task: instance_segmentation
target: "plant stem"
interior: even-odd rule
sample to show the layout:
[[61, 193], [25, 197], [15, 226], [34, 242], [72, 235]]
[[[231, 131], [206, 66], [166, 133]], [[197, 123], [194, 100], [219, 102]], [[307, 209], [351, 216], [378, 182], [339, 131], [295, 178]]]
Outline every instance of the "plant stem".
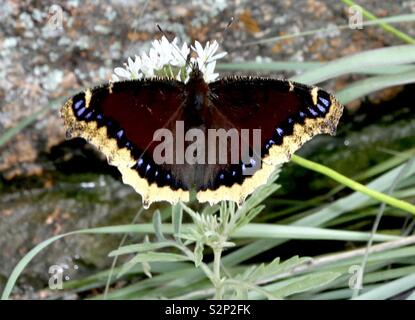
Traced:
[[409, 203], [387, 195], [383, 193], [369, 188], [327, 167], [306, 159], [300, 157], [296, 155], [292, 155], [292, 161], [297, 164], [303, 167], [325, 175], [342, 184], [354, 190], [362, 193], [372, 198], [385, 203], [391, 206], [411, 213], [415, 216], [415, 206]]
[[223, 283], [221, 279], [220, 270], [222, 247], [218, 246], [218, 247], [213, 248], [214, 257], [213, 268], [214, 281], [215, 291], [214, 299], [219, 300], [223, 299]]
[[[398, 38], [410, 44], [414, 44], [415, 43], [415, 39], [403, 32], [399, 30], [387, 23], [382, 22], [384, 23], [380, 23], [381, 28], [386, 31], [394, 35]], [[373, 14], [360, 6], [362, 11], [363, 15], [370, 20], [378, 20], [378, 17], [377, 17]], [[350, 0], [342, 0], [342, 2], [349, 6], [355, 6], [356, 4], [354, 1]]]

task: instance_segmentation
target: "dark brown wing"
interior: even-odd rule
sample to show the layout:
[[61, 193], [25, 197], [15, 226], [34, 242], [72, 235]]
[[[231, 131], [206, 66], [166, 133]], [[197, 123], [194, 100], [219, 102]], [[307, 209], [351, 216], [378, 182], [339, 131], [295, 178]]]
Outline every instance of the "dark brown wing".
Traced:
[[334, 134], [343, 108], [332, 95], [316, 87], [312, 87], [283, 80], [255, 78], [226, 78], [213, 83], [209, 84], [209, 99], [218, 122], [223, 122], [226, 118], [226, 124], [221, 124], [227, 128], [246, 129], [252, 130], [261, 129], [261, 149], [262, 167], [252, 176], [243, 175], [241, 183], [240, 177], [235, 178], [231, 175], [235, 168], [231, 167], [219, 173], [215, 179], [214, 187], [199, 191], [197, 196], [200, 201], [218, 202], [224, 200], [242, 201], [261, 184], [265, 184], [277, 165], [289, 160], [290, 156], [303, 144], [317, 134], [322, 133]]
[[173, 80], [145, 80], [143, 81], [131, 81], [117, 82], [87, 90], [74, 96], [62, 107], [61, 114], [71, 136], [79, 136], [84, 138], [101, 150], [108, 158], [110, 163], [117, 166], [122, 173], [124, 182], [131, 185], [142, 195], [145, 204], [163, 200], [173, 202], [188, 200], [188, 192], [183, 190], [173, 180], [172, 173], [154, 164], [152, 153], [154, 148], [153, 135], [157, 129], [170, 128], [182, 115], [184, 84]]

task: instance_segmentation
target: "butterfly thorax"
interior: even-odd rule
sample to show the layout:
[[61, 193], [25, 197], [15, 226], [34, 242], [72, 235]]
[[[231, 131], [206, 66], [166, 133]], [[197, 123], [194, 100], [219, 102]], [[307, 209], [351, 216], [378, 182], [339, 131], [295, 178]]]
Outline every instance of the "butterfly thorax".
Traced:
[[203, 73], [201, 72], [199, 68], [195, 67], [190, 74], [189, 79], [186, 85], [186, 98], [184, 107], [186, 116], [195, 127], [203, 125], [204, 121], [203, 121], [205, 114], [203, 114], [209, 110], [207, 110], [208, 102], [208, 92], [209, 88], [203, 77]]

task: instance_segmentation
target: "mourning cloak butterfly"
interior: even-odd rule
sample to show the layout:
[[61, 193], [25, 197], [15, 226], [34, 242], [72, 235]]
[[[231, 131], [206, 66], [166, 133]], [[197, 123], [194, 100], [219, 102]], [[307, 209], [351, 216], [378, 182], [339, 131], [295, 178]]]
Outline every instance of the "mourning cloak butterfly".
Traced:
[[[240, 203], [259, 186], [266, 183], [276, 166], [287, 161], [296, 150], [315, 135], [322, 133], [334, 135], [343, 107], [332, 95], [321, 89], [285, 80], [244, 77], [229, 77], [207, 84], [203, 79], [203, 75], [196, 65], [190, 75], [189, 81], [185, 83], [170, 79], [153, 79], [122, 81], [100, 86], [77, 94], [66, 102], [60, 111], [70, 136], [80, 136], [93, 144], [106, 155], [110, 164], [119, 167], [124, 182], [130, 185], [142, 196], [144, 206], [148, 207], [152, 202], [165, 201], [172, 203], [189, 200], [191, 190], [195, 190], [197, 199], [201, 202], [216, 203], [223, 200], [229, 200]], [[261, 166], [250, 175], [245, 175], [249, 164], [242, 162], [229, 161], [230, 148], [225, 162], [203, 161], [183, 162], [183, 157], [176, 154], [172, 163], [161, 163], [153, 157], [158, 148], [156, 131], [163, 128], [171, 132], [170, 145], [176, 141], [183, 149], [191, 145], [189, 140], [180, 143], [179, 135], [183, 137], [179, 124], [186, 134], [194, 128], [208, 136], [208, 130], [213, 129], [228, 133], [231, 129], [239, 135], [244, 130], [259, 132]], [[212, 146], [203, 140], [200, 145], [207, 151], [216, 146], [216, 141]], [[249, 139], [248, 149], [252, 151], [254, 143]], [[208, 159], [204, 153], [199, 160]], [[256, 161], [251, 157], [250, 164]]]

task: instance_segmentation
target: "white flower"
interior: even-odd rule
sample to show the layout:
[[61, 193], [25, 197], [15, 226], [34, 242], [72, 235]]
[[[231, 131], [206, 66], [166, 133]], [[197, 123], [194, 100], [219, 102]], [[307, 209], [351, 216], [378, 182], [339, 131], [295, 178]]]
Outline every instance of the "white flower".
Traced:
[[156, 55], [158, 60], [157, 63], [157, 67], [161, 67], [165, 65], [169, 64], [170, 61], [172, 57], [172, 46], [165, 36], [163, 36], [161, 40], [156, 40], [152, 42], [153, 48], [149, 50], [151, 55], [153, 49], [154, 56], [152, 57], [150, 54], [150, 58], [154, 58]]
[[209, 63], [205, 66], [203, 71], [204, 79], [207, 83], [215, 81], [218, 77], [219, 75], [218, 73], [214, 73], [214, 70], [216, 65], [216, 61], [214, 61]]
[[144, 52], [141, 57], [142, 61], [142, 66], [141, 68], [143, 73], [145, 77], [153, 77], [154, 75], [154, 70], [159, 68], [159, 63], [157, 55], [154, 49], [155, 48], [151, 48], [148, 55]]
[[135, 55], [135, 60], [129, 57], [127, 63], [126, 65], [125, 63], [125, 68], [118, 67], [114, 69], [114, 73], [112, 76], [112, 81], [119, 81], [123, 79], [140, 79], [143, 77], [143, 73], [141, 72], [142, 66], [142, 62], [140, 57], [136, 56]]
[[139, 79], [143, 76], [141, 72], [142, 64], [141, 58], [136, 55], [134, 62], [129, 56], [128, 61], [128, 63], [127, 70], [130, 71], [132, 79]]
[[[177, 37], [170, 43], [164, 35], [160, 40], [154, 40], [148, 53], [142, 53], [141, 56], [135, 56], [135, 59], [129, 58], [124, 68], [116, 67], [112, 76], [112, 81], [119, 81], [125, 79], [133, 79], [150, 78], [156, 76], [162, 76], [175, 79], [179, 81], [187, 82], [192, 69], [192, 65], [196, 62], [203, 75], [205, 82], [211, 82], [216, 80], [219, 74], [214, 72], [217, 60], [225, 56], [226, 52], [215, 54], [219, 47], [218, 41], [207, 42], [204, 48], [197, 40], [194, 46], [189, 47], [187, 43], [182, 43], [181, 49], [177, 44]], [[191, 57], [189, 66], [187, 58], [192, 50], [197, 57]]]
[[185, 66], [187, 61], [186, 61], [188, 56], [190, 52], [190, 48], [188, 47], [187, 43], [183, 43], [181, 50], [177, 45], [176, 42], [177, 38], [175, 38], [172, 43], [173, 50], [172, 51], [172, 58], [170, 62], [173, 66], [183, 67]]
[[205, 48], [203, 48], [201, 44], [197, 41], [195, 41], [195, 46], [191, 48], [197, 53], [198, 59], [197, 57], [198, 62], [200, 65], [209, 63], [215, 61], [224, 57], [224, 56], [228, 53], [224, 52], [214, 55], [214, 53], [218, 50], [219, 46], [218, 41], [214, 40], [211, 45], [209, 41], [205, 44]]
[[228, 53], [224, 52], [215, 55], [215, 54], [219, 47], [219, 45], [216, 40], [211, 43], [208, 41], [203, 49], [201, 44], [197, 41], [195, 41], [195, 46], [192, 46], [192, 50], [196, 52], [197, 56], [196, 60], [198, 65], [204, 76], [204, 80], [207, 82], [211, 82], [216, 80], [219, 75], [218, 73], [214, 73], [215, 66], [217, 60], [222, 58]]

